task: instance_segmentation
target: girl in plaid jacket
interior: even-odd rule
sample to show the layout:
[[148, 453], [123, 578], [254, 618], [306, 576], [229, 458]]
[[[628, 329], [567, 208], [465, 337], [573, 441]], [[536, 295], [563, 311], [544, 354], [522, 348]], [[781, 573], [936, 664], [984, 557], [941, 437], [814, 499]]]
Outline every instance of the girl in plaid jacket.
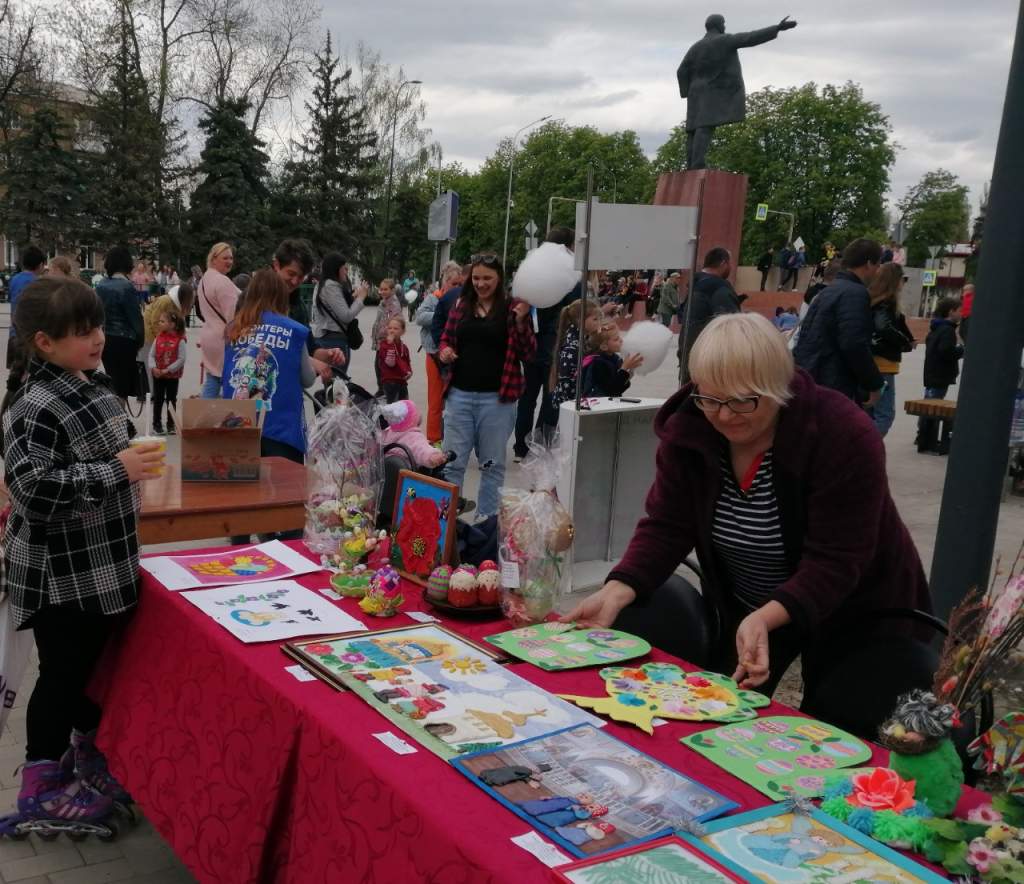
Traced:
[[135, 432], [106, 376], [98, 372], [104, 346], [104, 306], [92, 289], [78, 280], [44, 276], [25, 289], [16, 305], [17, 351], [2, 408], [1, 448], [12, 509], [4, 540], [11, 619], [16, 629], [32, 628], [39, 655], [39, 676], [28, 704], [26, 761], [18, 801], [19, 817], [80, 833], [109, 816], [114, 803], [131, 800], [110, 774], [93, 740], [101, 712], [85, 691], [108, 637], [137, 602], [139, 481], [159, 476], [163, 455], [158, 445], [129, 447]]

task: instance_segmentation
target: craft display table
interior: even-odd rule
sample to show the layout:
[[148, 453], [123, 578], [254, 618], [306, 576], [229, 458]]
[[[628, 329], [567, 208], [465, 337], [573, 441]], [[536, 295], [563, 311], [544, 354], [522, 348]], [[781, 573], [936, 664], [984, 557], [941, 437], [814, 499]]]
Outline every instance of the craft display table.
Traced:
[[[295, 664], [274, 644], [244, 645], [182, 597], [145, 576], [137, 616], [109, 650], [92, 686], [105, 711], [98, 739], [114, 773], [130, 791], [147, 817], [200, 882], [346, 882], [466, 884], [550, 882], [550, 870], [509, 840], [532, 829], [430, 751], [414, 743], [354, 694], [337, 691], [321, 680], [299, 682], [284, 667]], [[671, 721], [650, 736], [630, 726], [608, 723], [609, 732], [751, 810], [769, 803], [761, 794], [679, 743], [679, 738], [710, 726]], [[525, 663], [512, 663], [515, 672], [551, 692], [598, 695], [604, 691], [595, 669], [547, 672]], [[483, 622], [440, 618], [449, 627], [475, 640], [508, 628], [502, 619]], [[386, 620], [364, 617], [353, 599], [337, 603], [375, 629], [414, 623], [404, 613]], [[389, 730], [417, 747], [415, 754], [399, 755], [372, 736]], [[406, 584], [406, 610], [428, 610], [415, 586]], [[298, 579], [313, 590], [327, 586], [325, 573]], [[774, 702], [762, 715], [792, 714], [790, 709]], [[887, 754], [876, 746], [871, 764], [883, 764]], [[655, 649], [650, 660], [679, 662]]]
[[260, 479], [255, 482], [181, 482], [180, 465], [168, 463], [161, 479], [142, 483], [143, 496], [139, 530], [141, 544], [152, 544], [283, 531], [303, 528], [305, 520], [305, 502], [307, 494], [307, 475], [305, 466], [280, 457], [270, 457], [261, 459]]

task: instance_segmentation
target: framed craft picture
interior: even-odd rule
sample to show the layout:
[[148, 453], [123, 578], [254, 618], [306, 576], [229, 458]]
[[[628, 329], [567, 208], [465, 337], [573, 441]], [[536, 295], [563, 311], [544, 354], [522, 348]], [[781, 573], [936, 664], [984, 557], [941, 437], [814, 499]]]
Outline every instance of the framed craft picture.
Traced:
[[686, 777], [657, 760], [587, 723], [497, 749], [480, 751], [453, 759], [452, 764], [481, 788], [575, 856], [585, 858], [629, 847], [670, 834], [694, 821], [704, 822], [737, 808], [737, 803]]
[[946, 879], [818, 810], [807, 813], [791, 810], [786, 805], [774, 805], [709, 824], [701, 841], [733, 865], [767, 884], [816, 884], [823, 881], [869, 881], [873, 884], [909, 884], [913, 882], [943, 883]]
[[871, 758], [872, 752], [868, 745], [856, 737], [829, 724], [812, 719], [789, 716], [774, 716], [708, 730], [682, 738], [682, 742], [773, 800], [782, 800], [792, 797], [819, 797], [824, 793], [829, 772], [862, 764]]
[[577, 627], [573, 623], [543, 622], [486, 637], [486, 641], [502, 649], [512, 656], [550, 671], [606, 664], [640, 657], [650, 652], [652, 646], [642, 638], [611, 629]]
[[716, 884], [720, 882], [746, 882], [755, 880], [731, 870], [710, 852], [693, 843], [671, 836], [610, 854], [557, 867], [552, 870], [556, 881], [572, 884], [639, 884], [644, 881], [659, 884]]
[[600, 720], [528, 682], [500, 665], [493, 650], [486, 650], [436, 625], [417, 626], [292, 643], [285, 650], [314, 672], [349, 689], [421, 745], [445, 759], [484, 748], [495, 748], [583, 722], [601, 724]]
[[407, 470], [402, 470], [399, 474], [393, 511], [391, 553], [391, 563], [404, 577], [425, 586], [433, 568], [450, 561], [455, 538], [455, 524], [459, 489], [455, 485]]

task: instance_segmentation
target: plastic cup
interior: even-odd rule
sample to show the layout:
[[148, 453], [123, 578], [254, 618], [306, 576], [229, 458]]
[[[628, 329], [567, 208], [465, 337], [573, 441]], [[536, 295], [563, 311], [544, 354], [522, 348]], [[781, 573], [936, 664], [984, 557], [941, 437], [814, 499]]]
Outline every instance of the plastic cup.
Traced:
[[[137, 436], [130, 440], [130, 447], [158, 446], [161, 454], [165, 459], [167, 446], [166, 439], [156, 436]], [[162, 474], [165, 463], [165, 460], [161, 460], [158, 466], [154, 469], [145, 471], [149, 474], [158, 476]]]

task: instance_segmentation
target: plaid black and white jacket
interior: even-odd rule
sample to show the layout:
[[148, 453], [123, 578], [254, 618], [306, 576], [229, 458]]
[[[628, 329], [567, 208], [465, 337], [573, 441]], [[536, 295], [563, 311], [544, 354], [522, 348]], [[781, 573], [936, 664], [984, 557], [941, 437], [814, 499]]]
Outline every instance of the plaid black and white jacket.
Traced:
[[4, 540], [7, 585], [16, 629], [22, 627], [32, 614], [45, 607], [65, 605], [96, 613], [115, 614], [136, 604], [139, 565], [137, 524], [141, 501], [138, 483], [132, 483], [117, 456], [136, 433], [120, 402], [100, 372], [86, 381], [46, 361], [32, 360], [25, 388], [3, 417], [4, 476], [11, 496], [12, 509]]

